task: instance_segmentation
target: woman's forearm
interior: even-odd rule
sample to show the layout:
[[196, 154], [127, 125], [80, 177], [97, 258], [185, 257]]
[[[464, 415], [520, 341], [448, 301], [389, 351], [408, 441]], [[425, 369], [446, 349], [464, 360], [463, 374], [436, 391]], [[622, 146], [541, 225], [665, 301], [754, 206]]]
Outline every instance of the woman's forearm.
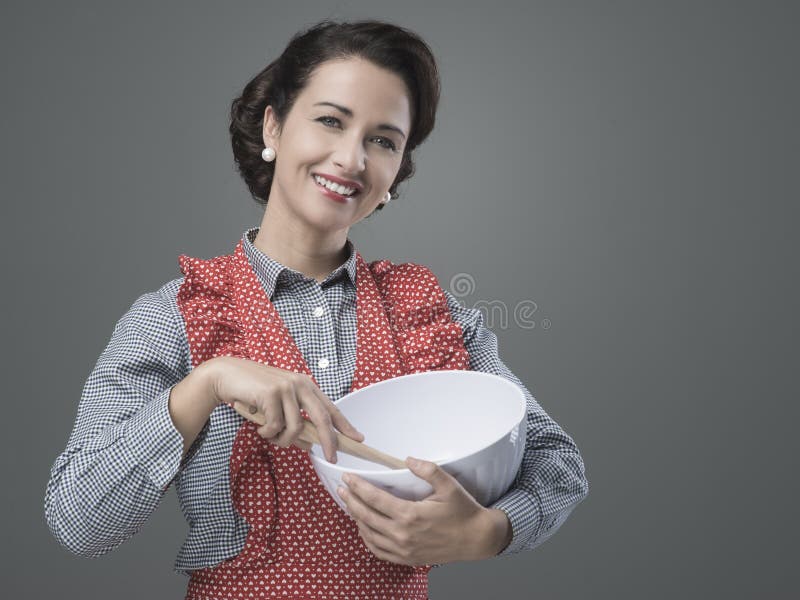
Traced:
[[169, 399], [169, 414], [176, 428], [183, 438], [183, 455], [185, 456], [217, 404], [214, 393], [211, 372], [213, 359], [201, 364], [192, 371], [182, 380], [172, 388]]

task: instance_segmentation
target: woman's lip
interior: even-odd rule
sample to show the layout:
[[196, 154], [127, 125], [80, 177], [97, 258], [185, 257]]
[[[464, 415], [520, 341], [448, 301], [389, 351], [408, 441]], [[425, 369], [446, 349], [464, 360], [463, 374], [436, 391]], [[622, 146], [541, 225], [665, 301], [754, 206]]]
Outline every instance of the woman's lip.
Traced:
[[353, 198], [359, 194], [359, 191], [356, 191], [353, 195], [349, 196], [344, 196], [333, 191], [324, 186], [319, 184], [316, 180], [312, 174], [312, 179], [315, 185], [320, 191], [331, 199], [340, 203], [345, 204], [349, 202]]

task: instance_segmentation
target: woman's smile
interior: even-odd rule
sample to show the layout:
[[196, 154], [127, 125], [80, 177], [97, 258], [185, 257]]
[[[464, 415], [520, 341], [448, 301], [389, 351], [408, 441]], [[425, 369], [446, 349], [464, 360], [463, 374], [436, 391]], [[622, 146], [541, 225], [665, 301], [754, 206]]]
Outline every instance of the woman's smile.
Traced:
[[348, 181], [333, 177], [328, 175], [324, 176], [314, 173], [312, 176], [316, 186], [324, 195], [340, 203], [346, 204], [361, 193], [361, 185], [356, 182]]

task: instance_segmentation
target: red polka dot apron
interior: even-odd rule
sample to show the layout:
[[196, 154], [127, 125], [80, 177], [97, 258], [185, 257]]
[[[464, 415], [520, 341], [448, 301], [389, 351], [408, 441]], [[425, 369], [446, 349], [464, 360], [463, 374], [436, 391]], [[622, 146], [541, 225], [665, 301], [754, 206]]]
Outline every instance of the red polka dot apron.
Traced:
[[[387, 562], [374, 556], [360, 537], [356, 523], [332, 499], [315, 472], [308, 453], [296, 447], [280, 448], [258, 436], [256, 425], [243, 418], [232, 447], [229, 470], [231, 497], [236, 510], [250, 526], [241, 553], [215, 566], [192, 571], [185, 600], [276, 598], [286, 600], [327, 599], [427, 599], [429, 565], [414, 567]], [[444, 294], [429, 268], [411, 263], [395, 265], [386, 259], [367, 264], [357, 252], [356, 298], [357, 330], [356, 362], [351, 391], [389, 378], [429, 370], [470, 369], [460, 324], [452, 321]], [[313, 376], [289, 332], [249, 264], [240, 239], [234, 253], [206, 260], [180, 255], [179, 262], [185, 278], [178, 295], [178, 305], [185, 320], [193, 367], [215, 356], [234, 356]], [[225, 404], [216, 410], [234, 410]]]

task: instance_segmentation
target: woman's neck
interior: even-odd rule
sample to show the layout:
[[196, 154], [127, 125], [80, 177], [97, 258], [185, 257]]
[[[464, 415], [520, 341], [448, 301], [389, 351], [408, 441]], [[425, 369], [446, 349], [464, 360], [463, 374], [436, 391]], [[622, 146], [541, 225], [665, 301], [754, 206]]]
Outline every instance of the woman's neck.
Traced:
[[285, 266], [321, 282], [334, 270], [348, 259], [346, 247], [348, 230], [344, 230], [322, 235], [318, 232], [303, 229], [296, 220], [281, 218], [280, 211], [271, 210], [268, 203], [254, 243], [256, 247], [274, 260]]

